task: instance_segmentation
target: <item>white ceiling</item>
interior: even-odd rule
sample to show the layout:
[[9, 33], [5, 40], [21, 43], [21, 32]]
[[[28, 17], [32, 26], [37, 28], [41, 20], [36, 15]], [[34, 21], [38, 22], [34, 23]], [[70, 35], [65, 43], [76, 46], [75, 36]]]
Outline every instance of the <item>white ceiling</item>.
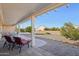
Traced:
[[[2, 21], [4, 25], [11, 25], [15, 24], [19, 21], [24, 17], [26, 16], [26, 17], [39, 10], [42, 8], [43, 8], [51, 4], [49, 3], [3, 3], [5, 4], [0, 4], [0, 21]], [[1, 24], [1, 23], [0, 22], [0, 24]]]
[[[49, 10], [57, 8], [63, 5], [64, 5], [64, 3], [60, 4], [62, 3], [52, 3], [54, 4], [50, 3], [0, 3], [0, 25], [3, 25], [1, 24], [6, 25], [12, 25], [16, 24], [20, 21], [25, 19], [29, 16], [31, 16], [31, 15], [36, 13], [37, 14], [41, 14], [48, 11]], [[52, 8], [51, 9], [51, 7], [52, 7]]]

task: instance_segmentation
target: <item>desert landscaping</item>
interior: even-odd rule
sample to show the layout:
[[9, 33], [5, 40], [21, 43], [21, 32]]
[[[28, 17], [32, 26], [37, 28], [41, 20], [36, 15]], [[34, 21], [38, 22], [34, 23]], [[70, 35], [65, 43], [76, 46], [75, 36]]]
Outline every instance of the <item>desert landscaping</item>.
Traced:
[[[36, 35], [36, 37], [44, 38], [49, 39], [60, 41], [64, 43], [72, 44], [78, 46], [79, 46], [79, 40], [76, 41], [68, 39], [61, 35], [60, 31], [46, 31], [52, 34], [39, 35]], [[44, 31], [43, 33], [45, 33]]]

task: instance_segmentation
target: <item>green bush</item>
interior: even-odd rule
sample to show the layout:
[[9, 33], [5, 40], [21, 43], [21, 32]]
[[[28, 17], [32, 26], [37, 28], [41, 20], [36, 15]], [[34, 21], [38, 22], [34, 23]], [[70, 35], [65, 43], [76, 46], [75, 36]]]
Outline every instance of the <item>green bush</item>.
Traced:
[[20, 32], [25, 32], [25, 29], [20, 29]]
[[60, 29], [56, 27], [51, 28], [52, 31], [59, 31]]
[[25, 28], [25, 31], [28, 32], [32, 32], [32, 26], [27, 26], [29, 27]]
[[75, 28], [73, 24], [69, 22], [70, 23], [65, 23], [63, 27], [61, 29], [61, 34], [67, 38], [69, 38], [73, 40], [79, 40], [79, 30]]
[[46, 32], [46, 34], [51, 34], [48, 32]]
[[29, 26], [24, 29], [20, 29], [20, 32], [32, 32], [32, 26]]
[[51, 27], [53, 28], [45, 28], [45, 30], [52, 31], [59, 31], [60, 29], [56, 27]]

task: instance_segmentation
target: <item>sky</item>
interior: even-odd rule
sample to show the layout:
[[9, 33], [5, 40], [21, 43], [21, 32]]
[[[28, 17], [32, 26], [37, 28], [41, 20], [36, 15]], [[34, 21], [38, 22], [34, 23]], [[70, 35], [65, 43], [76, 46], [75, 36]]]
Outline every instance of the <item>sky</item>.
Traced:
[[[57, 8], [54, 10], [48, 11], [48, 12], [41, 15], [37, 16], [35, 22], [35, 26], [36, 28], [40, 26], [44, 26], [49, 28], [54, 27], [61, 27], [65, 24], [63, 23], [69, 22], [73, 23], [75, 25], [79, 25], [79, 4], [75, 3], [71, 3], [73, 4], [68, 4], [68, 8], [67, 5], [65, 5], [61, 7]], [[27, 21], [21, 24], [20, 28], [24, 28], [31, 25], [31, 20], [30, 20], [28, 21]]]

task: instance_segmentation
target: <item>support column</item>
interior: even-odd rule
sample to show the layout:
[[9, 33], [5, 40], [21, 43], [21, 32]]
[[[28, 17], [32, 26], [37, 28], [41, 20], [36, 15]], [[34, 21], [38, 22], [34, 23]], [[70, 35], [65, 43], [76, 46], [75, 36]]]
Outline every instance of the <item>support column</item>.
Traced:
[[0, 39], [1, 41], [2, 33], [2, 26], [0, 24]]
[[2, 25], [0, 25], [0, 33], [2, 33]]
[[1, 25], [0, 32], [0, 40], [2, 40], [3, 32], [3, 25]]
[[35, 47], [35, 16], [33, 16], [31, 17], [31, 21], [32, 31], [32, 47]]
[[18, 33], [17, 34], [21, 33], [20, 32], [20, 25], [18, 23]]

